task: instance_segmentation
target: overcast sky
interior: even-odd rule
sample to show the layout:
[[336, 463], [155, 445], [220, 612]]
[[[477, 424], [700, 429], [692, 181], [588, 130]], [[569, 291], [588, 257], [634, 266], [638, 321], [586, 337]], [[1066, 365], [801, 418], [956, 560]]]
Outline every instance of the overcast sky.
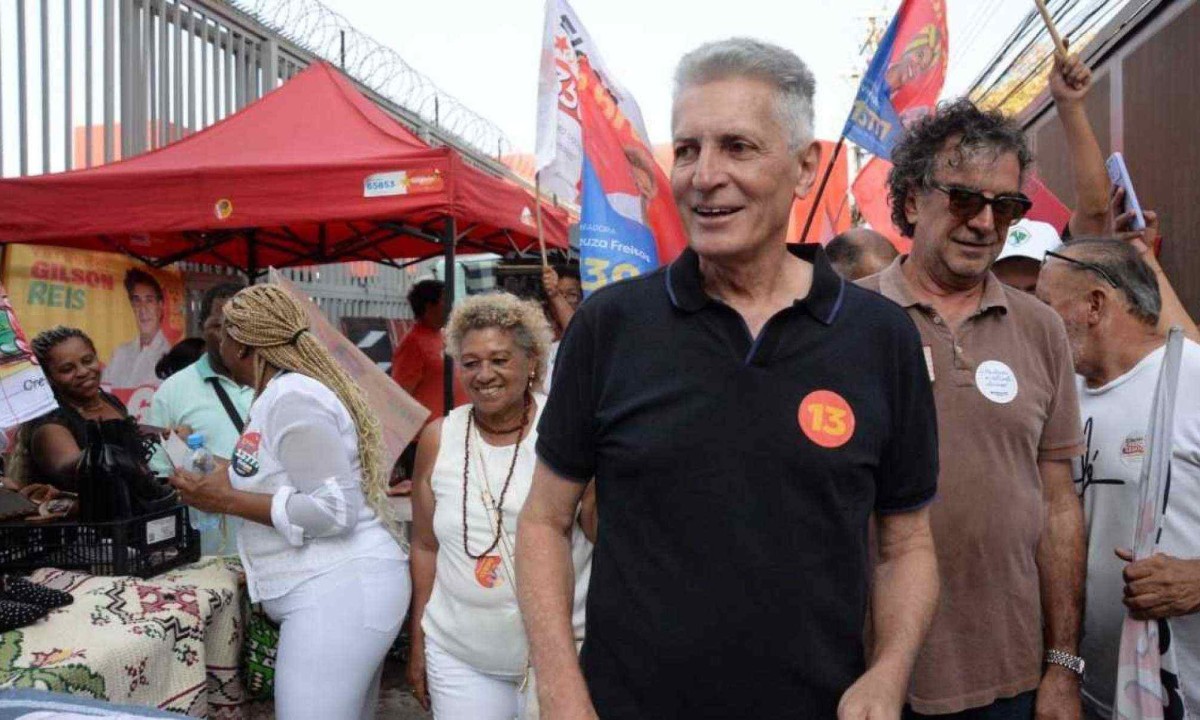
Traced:
[[[599, 48], [609, 68], [638, 100], [653, 142], [669, 141], [671, 74], [681, 54], [706, 41], [740, 35], [764, 39], [792, 49], [810, 65], [817, 79], [817, 133], [824, 138], [838, 136], [858, 85], [852, 74], [865, 68], [868, 59], [858, 54], [871, 16], [878, 16], [885, 27], [900, 0], [572, 0], [572, 5]], [[451, 2], [382, 2], [378, 0], [323, 0], [359, 29], [392, 48], [442, 89], [499, 126], [518, 149], [531, 150], [534, 143], [537, 70], [544, 6], [541, 0], [455, 0]], [[1033, 4], [1033, 0], [948, 0], [951, 60], [946, 86], [947, 96], [962, 93]]]
[[[837, 138], [869, 57], [860, 51], [874, 17], [882, 31], [899, 5], [897, 0], [573, 0], [573, 5], [612, 72], [639, 102], [652, 142], [669, 142], [671, 76], [680, 55], [704, 42], [739, 35], [757, 37], [791, 48], [810, 65], [817, 79], [816, 116], [819, 137]], [[499, 127], [517, 151], [531, 152], [534, 146], [537, 73], [544, 14], [544, 0], [321, 0], [359, 30], [392, 49], [438, 87]], [[944, 95], [961, 95], [1000, 47], [1020, 18], [1033, 8], [1033, 0], [949, 0], [950, 62]], [[0, 144], [4, 176], [18, 173], [16, 2], [0, 0]], [[50, 2], [51, 138], [51, 169], [63, 168], [63, 4]], [[30, 173], [41, 173], [40, 48], [36, 3], [28, 3], [27, 48]], [[81, 49], [75, 60], [74, 125], [83, 124]], [[71, 0], [77, 25], [85, 7], [84, 0]], [[96, 88], [94, 122], [100, 122], [101, 96]], [[82, 44], [82, 30], [75, 28], [75, 43]], [[95, 27], [97, 52], [101, 27], [98, 19]]]

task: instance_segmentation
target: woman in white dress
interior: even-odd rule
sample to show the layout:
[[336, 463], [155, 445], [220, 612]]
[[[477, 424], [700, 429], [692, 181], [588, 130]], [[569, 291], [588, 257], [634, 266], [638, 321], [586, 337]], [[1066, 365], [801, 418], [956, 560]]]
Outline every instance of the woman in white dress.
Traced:
[[379, 425], [359, 388], [311, 332], [304, 308], [277, 285], [258, 285], [240, 291], [225, 304], [220, 356], [237, 382], [255, 388], [256, 397], [230, 463], [204, 477], [180, 472], [171, 480], [185, 502], [201, 510], [246, 518], [238, 533], [238, 547], [250, 595], [280, 627], [275, 676], [275, 713], [282, 720], [318, 718], [373, 719], [383, 661], [401, 626], [410, 596], [407, 559], [387, 504]]
[[[412, 647], [407, 674], [416, 698], [440, 720], [507, 720], [526, 713], [523, 688], [528, 676], [528, 648], [516, 597], [514, 559], [517, 517], [531, 486], [535, 460], [536, 426], [546, 399], [541, 393], [552, 334], [541, 307], [506, 293], [470, 297], [456, 306], [445, 328], [446, 345], [471, 402], [425, 428], [418, 443], [414, 474], [412, 556]], [[591, 545], [577, 526], [572, 548], [576, 571], [575, 633], [581, 639]]]

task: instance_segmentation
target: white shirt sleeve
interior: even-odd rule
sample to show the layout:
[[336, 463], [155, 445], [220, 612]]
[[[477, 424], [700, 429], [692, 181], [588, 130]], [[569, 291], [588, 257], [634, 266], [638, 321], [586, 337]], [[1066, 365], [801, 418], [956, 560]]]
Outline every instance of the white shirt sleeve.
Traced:
[[365, 502], [359, 480], [338, 426], [338, 412], [307, 393], [289, 392], [278, 398], [269, 411], [270, 437], [276, 455], [287, 476], [287, 483], [275, 493], [272, 502], [272, 525], [291, 546], [301, 546], [306, 538], [330, 537], [352, 532]]

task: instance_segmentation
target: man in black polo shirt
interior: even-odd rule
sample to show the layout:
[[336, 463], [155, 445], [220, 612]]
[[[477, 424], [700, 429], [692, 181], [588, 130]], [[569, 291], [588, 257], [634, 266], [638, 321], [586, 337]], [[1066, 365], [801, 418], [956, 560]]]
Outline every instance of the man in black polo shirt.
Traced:
[[[539, 465], [518, 525], [518, 589], [538, 677], [542, 718], [824, 718], [895, 717], [903, 703], [909, 672], [937, 599], [937, 572], [925, 505], [934, 497], [937, 467], [935, 419], [931, 392], [917, 332], [902, 309], [839, 278], [818, 246], [787, 247], [785, 237], [792, 200], [809, 192], [819, 160], [811, 131], [813, 79], [804, 64], [787, 50], [747, 39], [703, 45], [683, 59], [675, 79], [673, 189], [691, 245], [669, 268], [601, 290], [580, 307], [562, 342], [552, 393], [539, 427]], [[585, 482], [596, 477], [600, 523], [587, 607], [587, 637], [579, 660], [570, 635], [571, 582], [568, 535]], [[878, 557], [871, 600], [874, 647], [869, 659], [862, 644], [868, 594], [868, 517], [878, 515]]]

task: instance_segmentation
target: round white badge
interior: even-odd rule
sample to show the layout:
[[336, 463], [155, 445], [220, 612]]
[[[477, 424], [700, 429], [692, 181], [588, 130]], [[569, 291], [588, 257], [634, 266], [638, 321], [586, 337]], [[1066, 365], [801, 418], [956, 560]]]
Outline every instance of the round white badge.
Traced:
[[999, 404], [1006, 404], [1015, 399], [1018, 393], [1018, 386], [1017, 379], [1011, 368], [1001, 361], [989, 360], [980, 364], [976, 370], [975, 381], [978, 389], [987, 399]]

